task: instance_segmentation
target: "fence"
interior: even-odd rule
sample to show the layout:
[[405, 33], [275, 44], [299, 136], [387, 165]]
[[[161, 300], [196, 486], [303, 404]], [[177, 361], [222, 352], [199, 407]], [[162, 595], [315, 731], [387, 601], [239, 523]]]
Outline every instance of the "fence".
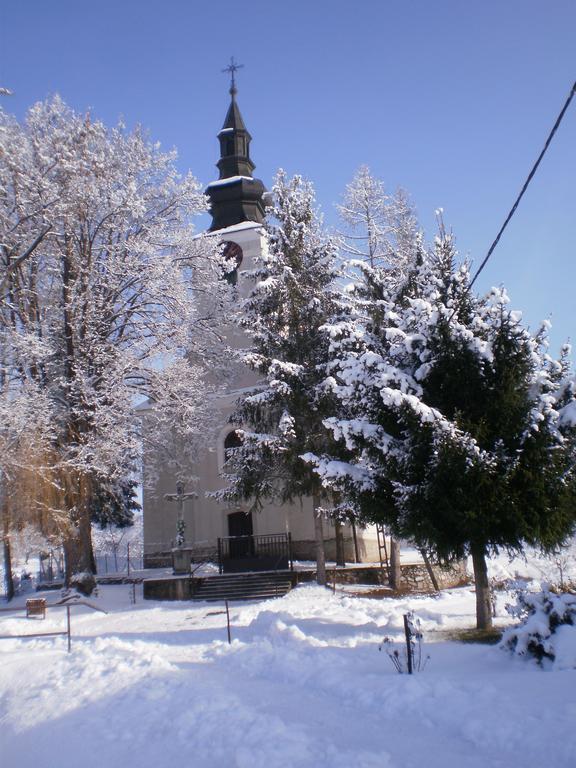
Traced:
[[95, 547], [94, 552], [97, 575], [105, 575], [124, 574], [128, 576], [135, 571], [141, 571], [144, 567], [144, 549], [143, 542], [139, 541], [131, 541], [124, 544]]
[[280, 570], [293, 568], [291, 548], [291, 537], [289, 533], [258, 535], [218, 538], [218, 562], [220, 572], [233, 572], [249, 570]]
[[[16, 594], [25, 594], [39, 588], [56, 588], [63, 585], [65, 576], [64, 554], [61, 549], [56, 548], [46, 552], [38, 552], [27, 557], [25, 561], [13, 561], [13, 579]], [[145, 550], [143, 541], [131, 541], [129, 542], [97, 544], [94, 548], [94, 557], [98, 575], [111, 576], [118, 575], [127, 577], [144, 568]], [[6, 597], [6, 583], [3, 565], [0, 557], [0, 597]], [[170, 552], [170, 545], [157, 544], [149, 546], [153, 550], [158, 549]]]
[[[94, 546], [94, 554], [97, 576], [120, 577], [129, 577], [148, 569], [172, 567], [172, 556], [173, 542], [146, 543], [142, 540], [131, 540], [122, 542], [113, 541], [107, 542], [96, 542]], [[47, 552], [39, 552], [28, 556], [25, 562], [13, 562], [13, 574], [16, 593], [21, 594], [33, 591], [37, 588], [55, 588], [63, 585], [65, 573], [63, 550], [55, 548]], [[217, 562], [217, 551], [215, 546], [206, 542], [186, 543], [183, 547], [192, 550], [192, 563]], [[0, 557], [0, 597], [5, 597], [5, 582], [2, 559]]]
[[[17, 639], [40, 638], [50, 637], [51, 638], [63, 636], [67, 638], [67, 651], [71, 652], [71, 614], [70, 616], [71, 604], [54, 604], [49, 606], [43, 601], [44, 605], [43, 607], [44, 611], [42, 617], [45, 618], [47, 608], [63, 608], [66, 612], [66, 627], [64, 630], [56, 631], [30, 632], [18, 634], [0, 634], [0, 640], [7, 639]], [[16, 613], [25, 611], [27, 619], [31, 614], [27, 605], [19, 609], [9, 608], [11, 609], [0, 609], [0, 613], [8, 613], [10, 619]]]

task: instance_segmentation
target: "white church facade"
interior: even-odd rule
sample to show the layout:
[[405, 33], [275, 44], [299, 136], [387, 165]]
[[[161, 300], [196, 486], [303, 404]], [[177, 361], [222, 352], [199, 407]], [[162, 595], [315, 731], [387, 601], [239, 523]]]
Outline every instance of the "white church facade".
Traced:
[[[256, 375], [247, 368], [239, 368], [225, 394], [218, 399], [219, 424], [191, 471], [199, 479], [192, 493], [174, 501], [166, 497], [175, 492], [176, 478], [167, 470], [158, 472], [154, 489], [145, 487], [143, 497], [145, 558], [149, 565], [160, 564], [174, 546], [179, 515], [184, 522], [185, 542], [182, 548], [189, 552], [193, 560], [231, 557], [237, 561], [235, 570], [281, 567], [284, 542], [289, 546], [291, 558], [298, 560], [315, 560], [315, 544], [312, 499], [306, 498], [291, 504], [266, 504], [258, 511], [250, 511], [250, 504], [236, 504], [219, 502], [208, 494], [224, 487], [222, 475], [227, 448], [232, 448], [238, 438], [230, 418], [240, 394], [257, 383]], [[238, 267], [230, 275], [240, 296], [249, 290], [248, 280], [242, 280], [243, 272], [252, 270], [265, 245], [264, 220], [264, 184], [253, 176], [254, 165], [250, 157], [250, 136], [244, 124], [236, 99], [236, 88], [232, 80], [231, 101], [222, 130], [217, 134], [220, 144], [219, 179], [208, 185], [206, 192], [210, 199], [212, 222], [209, 232], [224, 245], [224, 254]], [[376, 528], [361, 529], [348, 524], [336, 527], [329, 520], [324, 523], [325, 550], [328, 561], [336, 558], [337, 534], [346, 562], [378, 562], [381, 554]], [[227, 332], [229, 346], [243, 346], [244, 339], [234, 330]]]

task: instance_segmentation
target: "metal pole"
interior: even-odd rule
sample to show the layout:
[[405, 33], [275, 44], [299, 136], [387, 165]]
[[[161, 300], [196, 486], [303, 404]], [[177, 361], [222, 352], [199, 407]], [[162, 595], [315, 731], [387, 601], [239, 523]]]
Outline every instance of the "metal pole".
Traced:
[[411, 633], [408, 620], [408, 616], [406, 613], [403, 617], [404, 623], [404, 627], [406, 640], [407, 652], [407, 658], [408, 674], [413, 674], [412, 651], [411, 643], [410, 641], [411, 637]]
[[228, 600], [225, 600], [226, 613], [227, 621], [227, 631], [228, 643], [231, 644], [231, 635], [230, 622], [229, 607]]
[[71, 650], [71, 632], [70, 609], [70, 605], [66, 605], [67, 619], [67, 649], [69, 653]]
[[130, 542], [128, 542], [127, 545], [127, 575], [130, 576]]

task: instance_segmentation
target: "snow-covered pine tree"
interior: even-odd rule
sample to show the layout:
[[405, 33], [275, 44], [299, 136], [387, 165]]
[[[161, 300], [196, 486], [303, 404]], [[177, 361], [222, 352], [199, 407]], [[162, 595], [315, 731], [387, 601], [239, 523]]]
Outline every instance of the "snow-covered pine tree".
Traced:
[[256, 284], [241, 311], [241, 324], [252, 341], [252, 349], [243, 358], [249, 366], [263, 376], [263, 383], [240, 401], [233, 419], [243, 430], [243, 444], [231, 452], [227, 467], [229, 484], [225, 497], [251, 500], [256, 508], [264, 498], [285, 501], [308, 496], [313, 499], [317, 554], [317, 579], [320, 584], [326, 582], [321, 509], [329, 502], [329, 496], [322, 486], [319, 478], [301, 457], [309, 451], [320, 452], [326, 449], [329, 435], [322, 422], [327, 413], [323, 387], [329, 342], [321, 327], [336, 310], [336, 248], [334, 242], [323, 233], [316, 209], [312, 185], [297, 176], [290, 180], [280, 171], [273, 186], [273, 206], [268, 213], [268, 246], [256, 274]]
[[124, 478], [112, 484], [101, 481], [97, 487], [92, 502], [92, 522], [97, 524], [101, 529], [111, 525], [120, 528], [126, 528], [133, 525], [135, 512], [141, 511], [141, 507], [137, 500], [137, 482], [131, 478]]
[[478, 628], [491, 626], [490, 598], [485, 556], [501, 549], [518, 553], [526, 543], [551, 549], [573, 531], [576, 487], [573, 421], [574, 390], [568, 376], [566, 358], [556, 362], [548, 355], [545, 328], [535, 338], [521, 325], [520, 316], [507, 308], [508, 299], [503, 289], [493, 289], [487, 297], [477, 298], [468, 291], [468, 266], [456, 267], [452, 237], [441, 228], [433, 253], [421, 259], [402, 287], [379, 301], [368, 314], [365, 326], [357, 321], [349, 327], [336, 324], [330, 328], [336, 359], [329, 385], [342, 404], [344, 416], [329, 418], [326, 422], [351, 454], [347, 463], [325, 455], [312, 460], [325, 485], [351, 493], [367, 519], [388, 523], [397, 535], [407, 538], [445, 562], [471, 553], [476, 582]]

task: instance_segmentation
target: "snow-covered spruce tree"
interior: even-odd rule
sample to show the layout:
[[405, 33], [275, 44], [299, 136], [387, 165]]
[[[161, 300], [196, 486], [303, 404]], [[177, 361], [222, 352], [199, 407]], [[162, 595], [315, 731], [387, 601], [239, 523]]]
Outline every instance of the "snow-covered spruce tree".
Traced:
[[336, 305], [335, 268], [336, 248], [334, 242], [323, 233], [315, 208], [314, 192], [310, 183], [297, 176], [290, 180], [280, 171], [273, 186], [273, 206], [269, 211], [267, 249], [256, 272], [256, 284], [241, 310], [241, 325], [252, 340], [252, 348], [244, 359], [249, 366], [263, 376], [262, 384], [240, 401], [233, 419], [243, 430], [243, 444], [232, 451], [227, 465], [229, 486], [224, 497], [251, 500], [256, 508], [263, 499], [275, 499], [283, 502], [308, 496], [313, 499], [317, 557], [317, 580], [322, 584], [326, 582], [322, 524], [322, 506], [330, 500], [321, 484], [320, 479], [302, 459], [303, 453], [325, 451], [329, 434], [322, 423], [327, 413], [323, 388], [329, 341], [321, 326], [334, 314]]
[[133, 479], [124, 479], [114, 484], [107, 483], [103, 480], [98, 484], [92, 504], [92, 522], [97, 524], [101, 528], [112, 526], [119, 528], [126, 528], [132, 526], [134, 522], [134, 513], [141, 511], [141, 507], [137, 500], [137, 482]]
[[508, 299], [503, 289], [493, 289], [484, 299], [469, 294], [467, 265], [456, 267], [452, 238], [442, 229], [431, 254], [421, 257], [402, 287], [369, 308], [364, 322], [329, 326], [335, 359], [329, 384], [341, 403], [341, 413], [326, 422], [350, 452], [348, 462], [318, 455], [312, 461], [326, 486], [350, 492], [367, 519], [387, 523], [398, 536], [408, 538], [443, 562], [471, 553], [476, 583], [478, 628], [491, 626], [490, 599], [485, 556], [500, 549], [518, 553], [526, 543], [552, 549], [573, 531], [576, 489], [573, 415], [574, 393], [565, 359], [556, 362], [548, 355], [545, 328], [534, 338], [521, 324], [520, 316], [507, 308]]
[[[195, 180], [177, 176], [173, 153], [163, 153], [137, 129], [129, 133], [121, 125], [111, 130], [88, 115], [76, 115], [58, 98], [33, 106], [23, 124], [0, 111], [0, 409], [14, 411], [2, 440], [22, 445], [30, 397], [41, 414], [33, 464], [44, 480], [29, 500], [29, 509], [49, 507], [54, 514], [65, 546], [67, 574], [93, 570], [90, 526], [92, 507], [104, 476], [110, 484], [128, 480], [126, 456], [138, 456], [140, 437], [134, 406], [137, 399], [147, 398], [160, 426], [174, 415], [173, 431], [186, 443], [205, 430], [206, 388], [198, 362], [206, 357], [213, 317], [198, 312], [197, 292], [221, 291], [220, 260], [209, 241], [194, 238], [191, 216], [205, 210], [206, 203]], [[7, 473], [8, 499], [17, 498], [11, 492], [24, 463], [21, 451]], [[160, 401], [171, 406], [160, 411], [153, 406]]]
[[[365, 305], [380, 301], [382, 290], [390, 292], [394, 287], [403, 282], [420, 246], [421, 235], [418, 230], [416, 214], [406, 192], [400, 188], [392, 195], [387, 194], [384, 183], [373, 176], [367, 166], [361, 166], [351, 182], [347, 185], [342, 204], [337, 206], [343, 226], [340, 236], [341, 251], [348, 257], [343, 270], [352, 280], [348, 288], [349, 310], [357, 304], [362, 317]], [[398, 541], [391, 536], [390, 543], [390, 573], [392, 588], [398, 588], [400, 580], [400, 549]]]

